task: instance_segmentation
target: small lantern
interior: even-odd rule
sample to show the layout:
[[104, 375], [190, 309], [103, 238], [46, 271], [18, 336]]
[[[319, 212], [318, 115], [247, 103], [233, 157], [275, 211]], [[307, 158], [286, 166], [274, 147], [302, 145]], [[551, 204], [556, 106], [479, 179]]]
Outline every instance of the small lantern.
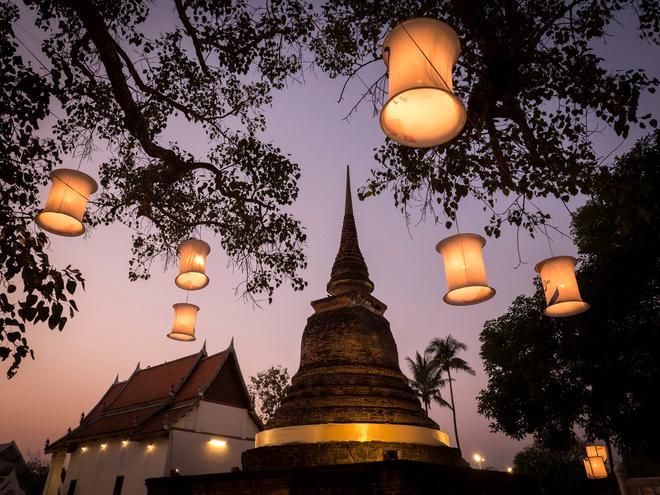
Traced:
[[535, 266], [535, 270], [539, 273], [546, 298], [547, 306], [544, 312], [547, 316], [554, 317], [562, 317], [576, 315], [581, 313], [589, 309], [590, 305], [582, 300], [577, 283], [574, 270], [576, 263], [576, 259], [570, 256], [558, 256], [541, 261]]
[[583, 458], [583, 462], [586, 473], [589, 479], [598, 479], [607, 478], [608, 474], [606, 468], [605, 463], [603, 458], [599, 456], [590, 457], [592, 456]]
[[487, 276], [482, 254], [482, 249], [485, 244], [485, 239], [477, 234], [466, 233], [448, 237], [437, 244], [436, 249], [443, 257], [448, 290], [443, 299], [447, 304], [460, 306], [476, 304], [494, 297], [496, 290], [488, 286]]
[[204, 288], [209, 283], [209, 279], [205, 272], [206, 264], [206, 258], [210, 251], [210, 246], [206, 242], [196, 239], [188, 239], [180, 244], [178, 249], [179, 255], [179, 273], [175, 280], [176, 285], [180, 288], [187, 290], [196, 290]]
[[70, 237], [82, 235], [85, 231], [85, 227], [82, 222], [89, 196], [98, 190], [97, 183], [88, 175], [79, 171], [70, 169], [59, 169], [51, 171], [51, 188], [44, 207], [36, 216], [35, 221], [42, 229], [55, 234]]
[[178, 303], [173, 305], [174, 311], [174, 322], [171, 331], [167, 336], [171, 339], [185, 341], [195, 341], [195, 328], [197, 312], [199, 311], [199, 307], [195, 305], [187, 303]]
[[380, 123], [383, 130], [390, 138], [403, 145], [418, 148], [425, 148], [448, 142], [461, 131], [466, 121], [466, 111], [460, 99], [453, 94], [452, 71], [461, 49], [460, 41], [455, 31], [445, 23], [432, 18], [414, 18], [399, 24], [389, 33], [384, 42], [383, 57], [388, 69], [389, 82], [388, 99], [380, 113]]
[[586, 452], [588, 457], [601, 457], [605, 463], [608, 459], [607, 451], [606, 447], [601, 445], [586, 445]]

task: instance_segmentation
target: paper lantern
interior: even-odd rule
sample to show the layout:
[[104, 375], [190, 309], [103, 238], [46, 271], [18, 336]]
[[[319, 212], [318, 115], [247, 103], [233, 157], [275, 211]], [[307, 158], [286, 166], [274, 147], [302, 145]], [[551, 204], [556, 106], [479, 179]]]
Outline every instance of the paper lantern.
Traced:
[[82, 222], [89, 196], [98, 190], [97, 183], [88, 175], [79, 171], [70, 169], [59, 169], [51, 171], [51, 188], [44, 207], [36, 216], [35, 221], [42, 229], [55, 234], [71, 237], [82, 235], [85, 231], [85, 227]]
[[547, 306], [544, 312], [547, 316], [556, 317], [562, 317], [580, 314], [590, 308], [590, 305], [582, 300], [577, 283], [574, 270], [576, 263], [576, 259], [570, 256], [558, 256], [541, 261], [536, 265], [535, 270], [539, 273], [546, 298]]
[[487, 276], [482, 254], [482, 249], [485, 244], [485, 239], [477, 234], [466, 233], [448, 237], [437, 244], [436, 249], [443, 257], [446, 278], [448, 287], [448, 291], [443, 298], [447, 304], [461, 306], [475, 304], [488, 300], [495, 295], [496, 290], [488, 286]]
[[608, 474], [606, 468], [605, 463], [603, 458], [599, 456], [595, 456], [593, 457], [589, 457], [583, 458], [583, 462], [586, 473], [589, 479], [598, 479], [607, 478]]
[[389, 83], [388, 98], [380, 114], [380, 123], [383, 130], [391, 139], [409, 147], [424, 148], [448, 142], [460, 132], [466, 121], [466, 111], [462, 102], [453, 94], [452, 71], [461, 49], [459, 37], [452, 28], [439, 20], [427, 18], [415, 18], [401, 23], [389, 33], [384, 42], [383, 58], [388, 68]]
[[196, 290], [204, 288], [209, 283], [209, 279], [205, 272], [206, 264], [206, 258], [210, 251], [210, 247], [205, 241], [194, 239], [189, 239], [181, 243], [178, 248], [179, 256], [179, 273], [175, 280], [176, 285], [181, 288], [187, 290]]
[[586, 452], [588, 457], [602, 457], [604, 462], [607, 462], [608, 458], [607, 451], [606, 447], [601, 445], [586, 445]]
[[173, 305], [174, 311], [174, 322], [171, 331], [167, 336], [171, 339], [185, 341], [195, 341], [195, 328], [197, 312], [199, 311], [199, 307], [193, 304], [185, 303], [178, 303]]

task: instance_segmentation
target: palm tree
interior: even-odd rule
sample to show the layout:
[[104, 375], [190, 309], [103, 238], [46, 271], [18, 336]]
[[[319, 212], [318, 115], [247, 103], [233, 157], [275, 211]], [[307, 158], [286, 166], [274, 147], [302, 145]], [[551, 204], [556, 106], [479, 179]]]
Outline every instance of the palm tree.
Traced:
[[411, 387], [417, 394], [425, 409], [427, 415], [428, 415], [430, 404], [434, 401], [443, 406], [450, 407], [448, 403], [442, 398], [440, 391], [445, 385], [445, 381], [441, 376], [440, 370], [432, 362], [432, 357], [427, 351], [422, 355], [417, 351], [414, 360], [409, 357], [405, 357], [409, 368], [414, 378], [409, 381]]
[[438, 375], [442, 376], [442, 372], [446, 372], [450, 390], [450, 397], [451, 403], [449, 407], [452, 409], [454, 428], [457, 447], [460, 449], [460, 443], [458, 434], [455, 403], [453, 394], [452, 375], [452, 370], [465, 372], [471, 375], [475, 375], [474, 371], [465, 360], [457, 356], [458, 352], [467, 350], [467, 346], [463, 343], [448, 335], [445, 339], [439, 338], [433, 339], [425, 351], [425, 355], [432, 355], [432, 364], [438, 371]]

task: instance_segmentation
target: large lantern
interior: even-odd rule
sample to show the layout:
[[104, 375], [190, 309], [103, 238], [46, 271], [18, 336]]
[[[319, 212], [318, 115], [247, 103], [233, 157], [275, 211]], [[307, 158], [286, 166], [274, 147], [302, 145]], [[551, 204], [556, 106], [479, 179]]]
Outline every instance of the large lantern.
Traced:
[[205, 241], [194, 239], [189, 239], [181, 243], [178, 248], [179, 256], [179, 273], [175, 280], [176, 285], [181, 288], [187, 290], [196, 290], [204, 288], [209, 283], [209, 279], [205, 272], [206, 268], [206, 258], [210, 251], [210, 247]]
[[586, 452], [588, 457], [601, 457], [605, 463], [607, 462], [608, 456], [606, 447], [601, 445], [586, 445]]
[[558, 256], [541, 261], [535, 266], [535, 270], [539, 273], [546, 298], [547, 306], [544, 312], [547, 316], [556, 317], [562, 317], [576, 315], [581, 313], [589, 309], [590, 305], [582, 300], [577, 283], [574, 270], [576, 263], [576, 259], [570, 256]]
[[448, 237], [437, 244], [436, 249], [443, 257], [446, 278], [448, 287], [448, 291], [443, 298], [447, 304], [461, 306], [475, 304], [488, 300], [495, 295], [495, 289], [488, 286], [487, 276], [482, 254], [482, 249], [485, 244], [485, 239], [477, 234], [466, 233]]
[[171, 339], [185, 341], [195, 341], [195, 329], [197, 312], [199, 311], [199, 307], [193, 304], [187, 303], [178, 303], [173, 305], [174, 311], [174, 322], [171, 331], [167, 336]]
[[466, 110], [461, 101], [452, 93], [452, 69], [461, 51], [460, 41], [455, 31], [445, 23], [432, 18], [415, 18], [399, 24], [389, 33], [384, 42], [383, 58], [388, 68], [389, 81], [388, 98], [380, 114], [380, 123], [383, 130], [391, 139], [409, 147], [422, 148], [434, 146], [450, 141], [461, 131], [466, 121]]
[[607, 478], [608, 474], [606, 468], [605, 463], [603, 458], [599, 456], [595, 456], [593, 457], [587, 457], [583, 458], [583, 462], [586, 474], [589, 479], [596, 479]]
[[51, 171], [51, 188], [44, 207], [36, 216], [35, 221], [42, 229], [55, 234], [71, 237], [82, 235], [85, 231], [85, 227], [82, 222], [89, 196], [98, 190], [97, 183], [88, 175], [79, 171], [70, 169], [59, 169]]

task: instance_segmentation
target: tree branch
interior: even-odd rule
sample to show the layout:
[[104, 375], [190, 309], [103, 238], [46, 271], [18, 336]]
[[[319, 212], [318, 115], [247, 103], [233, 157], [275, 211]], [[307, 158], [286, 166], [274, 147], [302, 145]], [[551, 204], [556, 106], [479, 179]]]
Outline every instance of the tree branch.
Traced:
[[197, 36], [195, 30], [187, 16], [185, 10], [185, 8], [180, 0], [174, 0], [178, 15], [183, 25], [186, 32], [192, 41], [198, 61], [205, 75], [209, 76], [210, 72], [205, 60], [200, 41]]

